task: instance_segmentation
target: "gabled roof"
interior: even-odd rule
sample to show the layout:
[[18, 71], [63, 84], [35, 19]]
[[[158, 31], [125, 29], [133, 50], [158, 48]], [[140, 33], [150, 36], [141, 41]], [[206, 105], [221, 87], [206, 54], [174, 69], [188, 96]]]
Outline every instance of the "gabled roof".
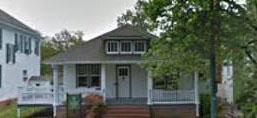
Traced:
[[105, 52], [104, 44], [104, 40], [109, 39], [118, 39], [120, 40], [125, 38], [130, 39], [136, 40], [137, 39], [143, 39], [148, 40], [152, 39], [157, 38], [157, 37], [153, 35], [134, 26], [128, 25], [124, 25], [104, 34], [97, 37], [81, 44], [73, 47], [67, 50], [66, 52], [60, 53], [45, 61], [44, 62], [44, 63], [49, 64], [65, 64], [86, 63], [100, 63], [107, 62], [105, 63], [112, 62], [137, 62], [142, 60], [140, 55], [107, 55]]
[[0, 9], [0, 24], [3, 24], [9, 27], [11, 27], [18, 30], [22, 30], [26, 32], [27, 33], [31, 33], [29, 34], [40, 36], [40, 34], [39, 33], [28, 26], [24, 24], [15, 18], [10, 15], [4, 11]]

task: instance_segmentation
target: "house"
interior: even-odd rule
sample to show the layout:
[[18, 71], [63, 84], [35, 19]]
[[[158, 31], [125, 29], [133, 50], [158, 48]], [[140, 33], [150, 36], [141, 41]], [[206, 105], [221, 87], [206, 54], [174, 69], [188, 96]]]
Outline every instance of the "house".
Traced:
[[26, 81], [28, 79], [33, 76], [40, 76], [40, 43], [41, 37], [39, 33], [8, 14], [0, 9], [0, 101], [4, 102], [4, 101], [18, 97], [17, 96], [17, 87], [23, 85]]
[[[47, 64], [51, 64], [53, 68], [53, 73], [54, 93], [56, 97], [54, 97], [54, 106], [58, 106], [64, 102], [66, 98], [60, 100], [58, 91], [60, 87], [63, 87], [64, 97], [66, 93], [81, 93], [85, 95], [92, 93], [97, 93], [102, 95], [107, 106], [122, 106], [126, 105], [133, 106], [143, 106], [151, 109], [156, 112], [156, 117], [160, 117], [171, 113], [170, 111], [174, 111], [175, 116], [184, 115], [184, 117], [194, 117], [199, 115], [198, 107], [199, 103], [198, 86], [198, 74], [191, 75], [183, 77], [181, 84], [175, 90], [172, 86], [174, 79], [154, 80], [150, 72], [140, 66], [146, 61], [141, 56], [148, 50], [151, 40], [157, 39], [157, 37], [139, 28], [129, 25], [124, 25], [104, 34], [90, 40], [80, 45], [71, 48], [65, 52], [57, 55], [44, 62]], [[133, 111], [128, 109], [139, 108], [137, 107], [124, 108], [124, 110]], [[63, 74], [60, 78], [60, 68], [63, 68]], [[59, 85], [58, 83], [63, 83], [63, 85]], [[118, 107], [118, 109], [122, 109], [122, 107]], [[125, 115], [132, 113], [125, 113]]]

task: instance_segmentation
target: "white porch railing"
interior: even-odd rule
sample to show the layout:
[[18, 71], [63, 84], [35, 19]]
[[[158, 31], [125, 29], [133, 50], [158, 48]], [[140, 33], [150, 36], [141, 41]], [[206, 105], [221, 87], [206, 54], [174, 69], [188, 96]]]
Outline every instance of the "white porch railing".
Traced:
[[168, 90], [152, 89], [154, 90], [149, 90], [150, 92], [150, 98], [149, 98], [151, 103], [154, 104], [194, 104], [195, 102], [195, 91], [193, 90]]
[[40, 104], [44, 105], [42, 104], [53, 104], [54, 96], [52, 89], [53, 88], [37, 87], [18, 87], [18, 98], [17, 103], [20, 105], [24, 104], [23, 105], [27, 104], [26, 105]]

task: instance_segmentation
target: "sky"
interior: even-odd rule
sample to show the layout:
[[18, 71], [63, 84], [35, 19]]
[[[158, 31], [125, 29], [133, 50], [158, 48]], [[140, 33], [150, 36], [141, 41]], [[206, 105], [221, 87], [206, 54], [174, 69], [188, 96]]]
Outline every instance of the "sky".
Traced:
[[37, 30], [41, 32], [45, 36], [52, 36], [56, 33], [60, 32], [63, 29], [74, 31], [78, 30], [83, 31], [84, 35], [84, 39], [87, 40], [97, 36], [101, 34], [116, 28], [117, 26], [116, 18], [126, 11], [126, 9], [132, 9], [135, 4], [137, 0], [0, 0], [0, 8], [6, 12], [19, 20], [32, 28]]

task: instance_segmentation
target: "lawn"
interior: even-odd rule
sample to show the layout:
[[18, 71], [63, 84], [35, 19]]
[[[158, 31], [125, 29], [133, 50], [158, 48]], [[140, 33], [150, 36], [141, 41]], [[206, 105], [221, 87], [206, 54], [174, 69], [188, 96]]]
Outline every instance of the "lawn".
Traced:
[[[17, 116], [17, 111], [16, 107], [17, 108], [15, 103], [11, 103], [10, 105], [4, 106], [2, 107], [1, 105], [0, 110], [0, 118], [8, 117], [9, 118], [16, 118]], [[43, 109], [42, 108], [26, 107], [27, 108], [22, 108], [21, 111], [21, 116], [22, 118], [27, 117], [34, 113], [39, 111]]]

